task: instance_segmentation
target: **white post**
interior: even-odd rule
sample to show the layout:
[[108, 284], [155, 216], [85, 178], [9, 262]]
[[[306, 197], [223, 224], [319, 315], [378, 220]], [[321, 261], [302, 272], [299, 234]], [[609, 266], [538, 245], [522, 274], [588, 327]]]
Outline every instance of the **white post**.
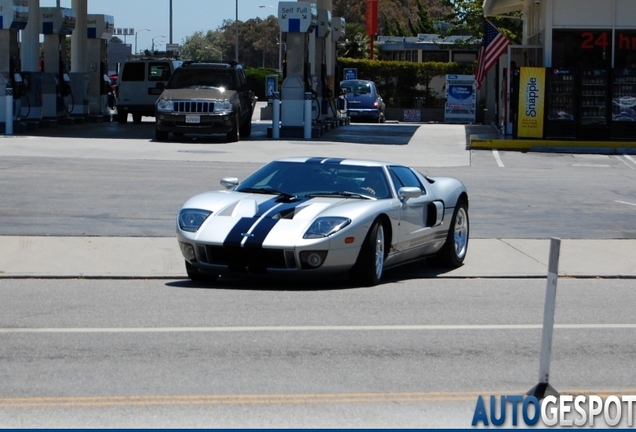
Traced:
[[13, 135], [13, 89], [9, 88], [6, 88], [5, 95], [5, 135]]
[[305, 92], [304, 95], [304, 139], [308, 140], [312, 138], [312, 92]]
[[557, 282], [558, 278], [558, 271], [560, 248], [560, 239], [551, 237], [547, 283], [544, 310], [544, 315], [540, 358], [539, 379], [539, 383], [527, 393], [533, 395], [541, 399], [547, 394], [559, 395], [549, 384], [549, 376], [550, 368], [551, 350], [553, 335]]
[[280, 139], [280, 92], [273, 92], [272, 97], [273, 95], [272, 108], [272, 139]]

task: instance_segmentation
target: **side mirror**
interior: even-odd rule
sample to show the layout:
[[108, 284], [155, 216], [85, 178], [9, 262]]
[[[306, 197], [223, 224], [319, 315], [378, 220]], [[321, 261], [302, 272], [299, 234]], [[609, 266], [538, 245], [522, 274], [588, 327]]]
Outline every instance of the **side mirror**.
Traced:
[[417, 187], [403, 187], [398, 190], [398, 194], [401, 200], [404, 202], [408, 201], [409, 199], [421, 197], [422, 193], [421, 189]]
[[223, 177], [225, 178], [221, 178], [220, 182], [226, 189], [231, 190], [238, 186], [239, 182], [238, 178], [234, 177]]

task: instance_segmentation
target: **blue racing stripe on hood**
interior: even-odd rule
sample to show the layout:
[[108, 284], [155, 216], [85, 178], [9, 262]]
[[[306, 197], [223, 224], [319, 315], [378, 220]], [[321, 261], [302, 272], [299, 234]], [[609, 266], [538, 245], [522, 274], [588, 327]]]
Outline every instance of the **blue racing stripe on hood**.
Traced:
[[[246, 238], [244, 246], [253, 247], [261, 247], [264, 241], [267, 236], [278, 222], [281, 218], [274, 218], [271, 216], [296, 208], [310, 198], [305, 198], [299, 199], [292, 202], [280, 203], [275, 202], [281, 197], [275, 199], [266, 201], [260, 205], [257, 214], [253, 217], [245, 218], [241, 218], [228, 234], [223, 244], [225, 246], [240, 246], [244, 238]], [[269, 203], [273, 200], [273, 204]]]

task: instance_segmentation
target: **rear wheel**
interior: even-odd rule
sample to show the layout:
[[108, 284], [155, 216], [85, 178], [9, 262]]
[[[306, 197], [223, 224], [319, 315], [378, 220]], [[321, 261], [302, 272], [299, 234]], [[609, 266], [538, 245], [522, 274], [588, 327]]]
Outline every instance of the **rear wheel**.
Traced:
[[381, 222], [376, 221], [371, 228], [366, 237], [362, 246], [356, 263], [351, 272], [352, 279], [363, 286], [373, 286], [378, 284], [382, 276], [384, 266], [385, 250], [385, 241], [384, 228]]
[[192, 266], [189, 262], [185, 261], [186, 271], [189, 279], [195, 282], [213, 282], [218, 279], [218, 275], [216, 275], [199, 271], [196, 267]]
[[128, 113], [129, 112], [123, 111], [119, 112], [118, 111], [117, 118], [118, 123], [123, 124], [127, 123]]
[[456, 205], [448, 232], [446, 242], [442, 248], [434, 258], [435, 263], [441, 266], [451, 268], [456, 268], [461, 266], [466, 256], [469, 238], [469, 226], [468, 205], [465, 199], [460, 198]]

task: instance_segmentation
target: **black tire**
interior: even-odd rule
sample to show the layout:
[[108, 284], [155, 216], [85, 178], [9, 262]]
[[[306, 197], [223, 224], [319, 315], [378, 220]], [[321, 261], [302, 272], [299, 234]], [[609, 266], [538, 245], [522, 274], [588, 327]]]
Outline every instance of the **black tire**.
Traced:
[[185, 261], [186, 271], [189, 279], [195, 282], [204, 282], [210, 283], [215, 281], [218, 279], [218, 275], [208, 273], [204, 273], [200, 271], [189, 263], [190, 262]]
[[123, 124], [127, 123], [128, 116], [128, 112], [124, 111], [118, 112], [117, 119], [118, 123]]
[[376, 286], [380, 281], [382, 276], [386, 254], [386, 241], [384, 233], [384, 227], [380, 221], [375, 221], [368, 233], [363, 243], [355, 265], [352, 269], [350, 275], [352, 280], [361, 286]]
[[226, 134], [227, 142], [238, 142], [239, 140], [239, 130], [238, 126], [239, 120], [238, 115], [237, 115], [234, 120], [232, 130]]
[[167, 141], [169, 137], [169, 133], [164, 131], [162, 131], [157, 128], [155, 128], [155, 141], [160, 142]]
[[135, 123], [138, 124], [142, 122], [142, 114], [138, 113], [133, 113], [132, 115], [134, 124]]
[[435, 256], [433, 260], [435, 264], [441, 267], [452, 268], [459, 268], [463, 263], [467, 252], [469, 237], [469, 227], [468, 204], [465, 199], [460, 198], [455, 207], [449, 228], [445, 244]]
[[241, 139], [248, 138], [251, 136], [252, 126], [251, 118], [250, 118], [239, 128], [239, 132], [240, 136]]

